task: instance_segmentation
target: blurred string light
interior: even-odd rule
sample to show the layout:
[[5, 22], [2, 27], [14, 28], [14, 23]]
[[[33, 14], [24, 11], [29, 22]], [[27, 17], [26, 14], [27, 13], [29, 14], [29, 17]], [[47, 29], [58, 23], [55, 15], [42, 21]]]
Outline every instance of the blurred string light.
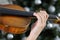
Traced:
[[57, 37], [53, 40], [60, 40], [59, 36], [55, 36]]
[[5, 5], [5, 4], [9, 4], [8, 0], [0, 0], [0, 4]]
[[58, 28], [59, 26], [59, 24], [55, 24], [54, 22], [54, 27]]
[[54, 0], [52, 1], [57, 2], [59, 0]]
[[48, 23], [47, 26], [48, 28], [52, 28], [53, 26], [53, 24], [52, 23]]
[[51, 13], [55, 12], [56, 9], [55, 8], [53, 5], [50, 5], [48, 9], [49, 12]]
[[30, 8], [28, 7], [24, 7], [25, 11], [29, 12], [30, 10]]
[[38, 5], [42, 3], [42, 1], [40, 0], [35, 0], [35, 4]]
[[13, 34], [7, 34], [7, 39], [13, 39], [14, 35], [13, 37]]
[[60, 17], [60, 13], [58, 13], [58, 17]]
[[60, 31], [60, 29], [59, 24], [52, 23], [48, 22], [47, 27], [48, 28], [57, 28], [58, 31]]
[[58, 0], [52, 0], [52, 4], [55, 5], [57, 1]]

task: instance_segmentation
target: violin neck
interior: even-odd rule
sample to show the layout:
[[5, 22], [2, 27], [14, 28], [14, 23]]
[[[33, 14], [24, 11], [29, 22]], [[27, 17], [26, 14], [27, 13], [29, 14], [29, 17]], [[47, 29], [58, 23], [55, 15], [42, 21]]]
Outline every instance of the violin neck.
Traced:
[[[26, 17], [36, 17], [32, 14], [35, 12], [29, 12], [16, 10], [5, 8], [0, 7], [0, 16], [14, 16], [21, 17], [19, 16]], [[53, 19], [57, 19], [57, 16], [55, 15], [49, 14], [49, 20], [50, 18]]]
[[0, 15], [3, 16], [7, 15], [10, 16], [22, 16], [29, 17], [33, 17], [33, 13], [35, 12], [28, 12], [24, 11], [14, 10], [6, 8], [0, 8]]

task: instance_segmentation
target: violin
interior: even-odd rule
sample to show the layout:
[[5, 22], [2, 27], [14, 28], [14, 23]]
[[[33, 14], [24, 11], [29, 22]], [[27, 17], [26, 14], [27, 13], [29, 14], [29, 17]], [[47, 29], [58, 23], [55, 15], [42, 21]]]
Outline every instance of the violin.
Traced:
[[[26, 32], [30, 23], [32, 19], [33, 17], [34, 19], [33, 13], [35, 12], [26, 12], [24, 8], [20, 6], [11, 4], [7, 5], [1, 5], [0, 8], [0, 16], [1, 14], [0, 19], [0, 30], [2, 30], [9, 33], [16, 34], [21, 34]], [[54, 22], [60, 24], [60, 20], [55, 19], [57, 20], [54, 19]], [[54, 15], [51, 16], [50, 14], [51, 19], [52, 17]], [[54, 18], [57, 18], [55, 17], [57, 16], [53, 17]], [[35, 16], [35, 18], [36, 18], [36, 17]]]
[[[30, 17], [24, 17], [20, 16], [20, 17], [15, 16], [11, 16], [10, 14], [8, 15], [0, 16], [0, 30], [2, 30], [9, 33], [16, 34], [20, 34], [25, 33], [30, 23], [32, 18]], [[1, 5], [0, 8], [4, 8], [14, 10], [25, 11], [25, 9], [19, 6], [15, 5]], [[1, 12], [0, 11], [0, 13], [1, 13]], [[2, 12], [2, 14], [3, 14], [3, 13]], [[14, 13], [13, 12], [13, 14], [14, 14]]]

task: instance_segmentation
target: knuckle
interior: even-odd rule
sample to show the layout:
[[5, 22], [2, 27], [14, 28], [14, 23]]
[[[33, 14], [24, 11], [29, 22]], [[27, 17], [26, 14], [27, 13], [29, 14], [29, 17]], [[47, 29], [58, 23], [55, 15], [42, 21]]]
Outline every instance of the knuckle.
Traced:
[[49, 17], [48, 13], [47, 16]]

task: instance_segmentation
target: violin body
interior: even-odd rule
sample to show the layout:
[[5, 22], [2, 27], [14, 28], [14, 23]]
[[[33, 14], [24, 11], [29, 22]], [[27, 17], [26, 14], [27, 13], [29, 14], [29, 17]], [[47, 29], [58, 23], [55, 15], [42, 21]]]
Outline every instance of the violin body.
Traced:
[[[20, 34], [25, 33], [31, 21], [31, 18], [29, 17], [20, 17], [14, 16], [10, 16], [6, 15], [8, 16], [0, 16], [0, 30], [2, 30], [9, 33], [16, 34]], [[1, 7], [2, 7], [14, 10], [25, 11], [25, 9], [17, 5], [12, 5], [8, 4], [10, 5], [1, 5]]]

